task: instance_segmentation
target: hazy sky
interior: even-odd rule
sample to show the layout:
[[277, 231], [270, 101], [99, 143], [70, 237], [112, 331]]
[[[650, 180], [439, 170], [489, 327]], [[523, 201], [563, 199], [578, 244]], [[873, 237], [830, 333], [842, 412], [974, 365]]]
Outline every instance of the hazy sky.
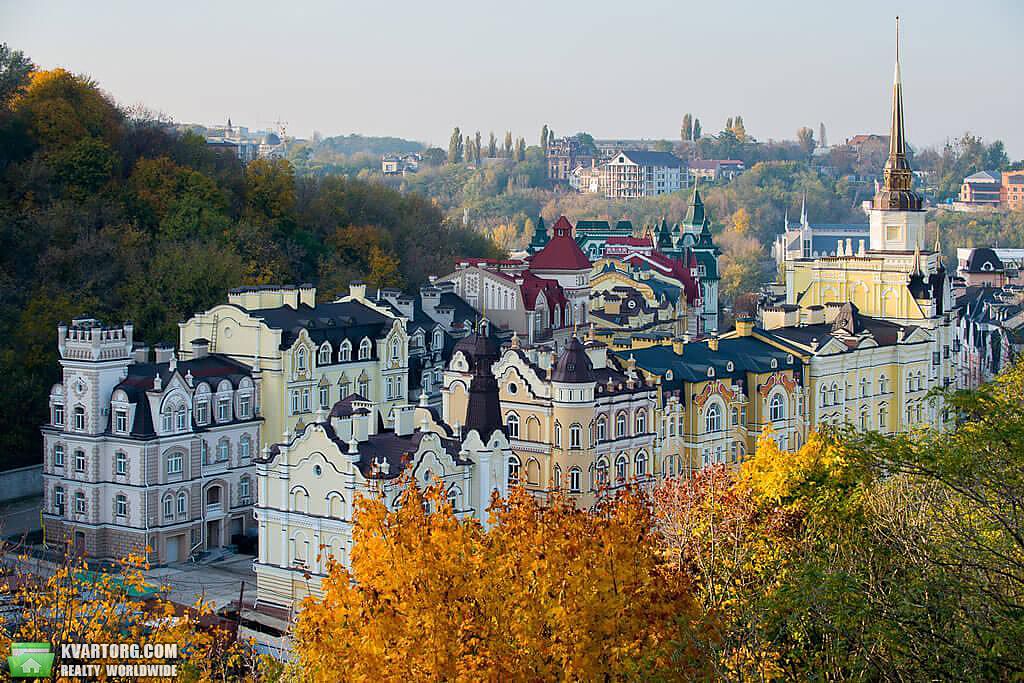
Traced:
[[468, 132], [512, 129], [533, 145], [544, 122], [560, 135], [585, 130], [599, 137], [678, 137], [681, 115], [689, 110], [701, 119], [705, 133], [720, 130], [727, 116], [742, 114], [747, 131], [759, 139], [793, 137], [798, 126], [825, 123], [832, 143], [859, 132], [887, 131], [893, 56], [893, 16], [901, 14], [904, 91], [909, 142], [917, 146], [937, 145], [967, 129], [988, 139], [1003, 138], [1012, 158], [1024, 158], [1024, 4], [1021, 0], [804, 2], [788, 1], [590, 0], [586, 1], [388, 0], [317, 2], [61, 2], [0, 0], [0, 40], [25, 51], [42, 67], [61, 66], [91, 75], [122, 104], [143, 103], [182, 122], [222, 123], [229, 115], [235, 123], [260, 128], [285, 119], [290, 133], [397, 135], [445, 146], [453, 124]]

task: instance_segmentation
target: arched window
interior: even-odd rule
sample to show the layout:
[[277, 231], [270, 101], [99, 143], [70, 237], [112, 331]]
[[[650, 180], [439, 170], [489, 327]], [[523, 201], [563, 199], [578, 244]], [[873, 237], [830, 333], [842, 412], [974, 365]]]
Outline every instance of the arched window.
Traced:
[[292, 490], [292, 511], [303, 513], [308, 513], [308, 497], [306, 491], [299, 487], [297, 487]]
[[519, 428], [520, 424], [518, 415], [510, 412], [506, 417], [506, 425], [509, 438], [513, 438], [515, 439], [519, 438]]
[[554, 428], [554, 446], [560, 448], [562, 444], [561, 443], [562, 440], [561, 427], [560, 423], [556, 422]]
[[398, 361], [400, 358], [401, 345], [399, 340], [396, 339], [391, 342], [391, 361]]
[[828, 388], [823, 384], [820, 388], [820, 406], [824, 407], [829, 405], [828, 398]]
[[886, 375], [881, 375], [879, 378], [879, 393], [884, 394], [888, 393], [888, 381]]
[[731, 424], [736, 427], [739, 423], [739, 411], [737, 407], [733, 407], [731, 410]]
[[867, 406], [862, 406], [860, 412], [860, 427], [861, 431], [867, 431], [870, 427], [868, 410]]
[[570, 441], [569, 448], [582, 448], [582, 427], [578, 424], [573, 424], [570, 428]]
[[306, 349], [304, 347], [300, 347], [295, 354], [295, 366], [298, 371], [305, 371], [307, 363], [306, 353]]
[[868, 396], [869, 390], [869, 381], [866, 377], [861, 379], [860, 384], [860, 395], [862, 398]]
[[616, 438], [621, 438], [626, 436], [627, 423], [626, 416], [625, 412], [620, 412], [616, 417]]
[[322, 366], [330, 364], [332, 356], [332, 350], [329, 342], [324, 342], [321, 346], [319, 350], [318, 364]]
[[635, 421], [636, 425], [635, 434], [642, 434], [646, 433], [647, 429], [646, 420], [646, 412], [643, 410], [639, 410], [636, 414]]
[[886, 404], [882, 404], [879, 408], [878, 427], [879, 431], [884, 432], [882, 433], [888, 432], [888, 408]]
[[177, 513], [179, 516], [183, 516], [187, 515], [187, 494], [183, 492], [180, 492], [177, 497]]
[[561, 470], [560, 466], [556, 464], [553, 470], [553, 488], [557, 490], [561, 488]]
[[176, 408], [175, 413], [175, 429], [179, 432], [185, 431], [186, 427], [186, 409], [183, 403]]
[[635, 456], [635, 474], [638, 478], [647, 476], [647, 455], [642, 451]]
[[360, 343], [358, 355], [358, 360], [365, 360], [370, 359], [372, 350], [372, 343], [368, 338], [364, 338]]
[[570, 492], [577, 493], [581, 492], [581, 472], [580, 468], [575, 466], [570, 469], [569, 476], [569, 484]]
[[163, 512], [165, 520], [169, 520], [173, 519], [174, 513], [174, 497], [169, 495], [163, 499]]
[[607, 460], [602, 457], [598, 462], [594, 470], [595, 478], [593, 483], [595, 488], [605, 485], [608, 483], [609, 466]]
[[628, 474], [628, 457], [624, 454], [620, 454], [617, 458], [615, 463], [616, 479], [616, 483], [621, 484], [625, 482]]
[[459, 487], [454, 485], [448, 490], [447, 499], [453, 511], [457, 511], [461, 508], [460, 502], [462, 493]]
[[520, 461], [515, 454], [509, 456], [507, 468], [507, 482], [509, 486], [514, 486], [519, 484], [520, 476]]
[[830, 393], [831, 403], [834, 405], [838, 405], [840, 401], [840, 392], [839, 387], [837, 383], [833, 383], [831, 387]]
[[597, 430], [597, 442], [604, 442], [607, 438], [607, 419], [602, 414], [597, 420], [596, 428]]
[[722, 428], [722, 415], [720, 405], [716, 402], [711, 402], [708, 407], [705, 417], [706, 429], [704, 430], [708, 433], [712, 433], [720, 431]]
[[770, 420], [774, 422], [784, 420], [785, 418], [785, 402], [782, 393], [775, 393], [770, 400], [769, 409]]
[[73, 411], [74, 423], [73, 421], [75, 431], [85, 431], [86, 428], [85, 411], [84, 407], [80, 406], [76, 406]]
[[436, 329], [433, 334], [432, 350], [437, 351], [442, 350], [444, 345], [444, 338], [442, 330]]
[[351, 360], [352, 348], [351, 342], [347, 339], [344, 339], [340, 346], [339, 353], [339, 362], [348, 362]]

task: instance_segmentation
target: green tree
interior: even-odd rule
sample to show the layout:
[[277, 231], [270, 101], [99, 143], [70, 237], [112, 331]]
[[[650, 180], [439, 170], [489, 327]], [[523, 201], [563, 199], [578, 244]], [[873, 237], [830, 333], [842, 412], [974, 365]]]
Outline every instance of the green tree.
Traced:
[[693, 140], [693, 116], [689, 113], [687, 113], [683, 116], [681, 128], [681, 140], [685, 142]]
[[22, 93], [29, 83], [29, 74], [34, 70], [34, 64], [21, 51], [11, 50], [6, 43], [0, 43], [0, 109], [4, 108], [17, 96]]
[[64, 186], [67, 192], [79, 198], [96, 193], [110, 181], [117, 161], [117, 155], [111, 147], [101, 140], [93, 137], [84, 137], [51, 154], [49, 163], [56, 176]]
[[463, 162], [464, 144], [461, 132], [459, 128], [455, 127], [452, 133], [449, 144], [447, 160], [450, 165]]
[[493, 158], [497, 157], [497, 142], [496, 137], [493, 130], [489, 135], [487, 150], [487, 158]]
[[702, 136], [702, 130], [701, 125], [699, 119], [695, 118], [694, 117], [692, 139], [695, 140], [699, 140]]
[[505, 135], [504, 141], [503, 152], [503, 156], [507, 158], [512, 158], [513, 146], [513, 139], [511, 131], [507, 131]]
[[825, 124], [822, 121], [819, 125], [819, 129], [818, 144], [822, 147], [828, 147]]
[[732, 117], [727, 118], [727, 119], [723, 130], [728, 131], [732, 131], [733, 127], [733, 121]]
[[541, 131], [540, 138], [540, 145], [541, 149], [546, 151], [548, 147], [549, 135], [549, 130], [547, 124], [544, 124]]
[[260, 159], [250, 162], [246, 167], [245, 172], [247, 207], [250, 216], [257, 220], [268, 221], [281, 225], [289, 223], [293, 220], [296, 201], [294, 169], [286, 159], [274, 158], [272, 159]]
[[481, 165], [482, 153], [482, 148], [481, 144], [482, 140], [480, 131], [479, 130], [475, 132], [474, 139], [474, 160], [477, 165]]

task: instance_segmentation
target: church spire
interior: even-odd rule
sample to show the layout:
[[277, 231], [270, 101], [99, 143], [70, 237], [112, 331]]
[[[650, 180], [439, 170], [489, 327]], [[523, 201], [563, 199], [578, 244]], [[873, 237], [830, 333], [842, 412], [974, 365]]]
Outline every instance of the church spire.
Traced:
[[884, 169], [884, 179], [882, 187], [876, 193], [874, 200], [874, 208], [884, 210], [909, 211], [920, 211], [922, 207], [922, 200], [912, 189], [913, 174], [906, 156], [906, 142], [903, 106], [901, 69], [899, 55], [899, 17], [896, 17], [896, 57], [892, 90], [890, 143], [889, 156]]

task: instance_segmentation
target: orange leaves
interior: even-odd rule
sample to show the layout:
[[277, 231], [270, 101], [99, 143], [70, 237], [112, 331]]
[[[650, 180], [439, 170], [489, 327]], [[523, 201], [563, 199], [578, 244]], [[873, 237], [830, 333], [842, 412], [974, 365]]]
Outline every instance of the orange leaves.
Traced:
[[[491, 506], [492, 525], [486, 530], [477, 521], [458, 521], [436, 490], [407, 489], [398, 510], [389, 513], [379, 501], [360, 501], [357, 515], [351, 577], [337, 566], [325, 583], [324, 600], [307, 600], [296, 629], [295, 646], [305, 674], [317, 680], [333, 680], [340, 670], [351, 680], [400, 678], [466, 680], [524, 679], [543, 680], [562, 678], [588, 680], [645, 672], [671, 677], [683, 674], [692, 663], [669, 665], [678, 622], [694, 612], [685, 582], [665, 573], [645, 500], [626, 493], [596, 513], [578, 510], [558, 498], [543, 506], [522, 488]], [[425, 513], [425, 502], [436, 512]]]

